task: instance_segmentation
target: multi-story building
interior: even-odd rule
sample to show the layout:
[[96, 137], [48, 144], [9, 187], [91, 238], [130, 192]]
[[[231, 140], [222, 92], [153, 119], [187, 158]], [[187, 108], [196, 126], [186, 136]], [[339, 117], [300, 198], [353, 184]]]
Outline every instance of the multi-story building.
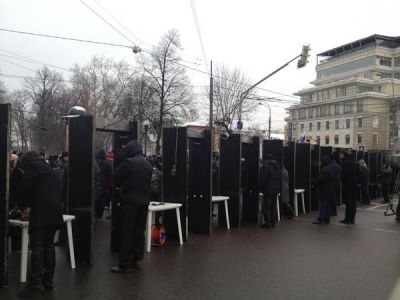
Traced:
[[286, 120], [288, 124], [287, 136], [289, 140], [299, 140], [305, 136], [314, 140], [321, 145], [359, 149], [361, 146], [368, 150], [381, 150], [390, 149], [397, 145], [398, 130], [397, 119], [400, 125], [400, 114], [398, 115], [397, 103], [400, 95], [400, 37], [391, 37], [379, 35], [373, 35], [321, 53], [317, 55], [316, 79], [310, 83], [314, 86], [302, 90], [296, 93], [301, 98], [300, 104], [289, 107], [290, 116]]

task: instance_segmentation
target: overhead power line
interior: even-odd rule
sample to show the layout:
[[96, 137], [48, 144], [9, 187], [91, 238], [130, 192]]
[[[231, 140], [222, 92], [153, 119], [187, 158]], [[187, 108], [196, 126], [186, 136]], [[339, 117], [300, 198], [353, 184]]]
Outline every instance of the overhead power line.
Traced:
[[131, 45], [137, 46], [135, 42], [134, 42], [128, 37], [114, 26], [98, 13], [93, 9], [86, 3], [82, 0], [79, 1], [84, 5], [98, 17], [104, 22], [108, 25], [115, 31], [126, 39], [130, 42], [133, 44]]
[[199, 23], [195, 5], [193, 0], [190, 0], [190, 2], [194, 19], [195, 24], [199, 40], [202, 51], [204, 62], [207, 72], [210, 73], [209, 70], [208, 65], [207, 61], [208, 62], [206, 55], [202, 37]]
[[24, 69], [34, 72], [36, 72], [36, 70], [29, 68], [13, 62], [3, 58], [0, 58], [1, 61], [4, 61], [8, 63]]
[[[0, 31], [8, 32], [27, 35], [49, 38], [64, 40], [101, 45], [108, 46], [127, 48], [133, 50], [135, 48], [132, 46], [120, 44], [106, 42], [102, 42], [90, 40], [80, 39], [68, 37], [58, 36], [45, 34], [14, 30], [2, 28], [0, 28]], [[255, 89], [268, 92], [279, 95], [292, 98], [299, 99], [299, 98], [294, 96], [274, 91], [259, 87], [255, 87]], [[210, 76], [209, 72], [204, 71], [176, 62], [171, 62], [191, 70]], [[152, 54], [150, 50], [141, 49], [144, 53]], [[231, 82], [244, 84], [245, 83], [234, 81], [235, 80], [226, 79]], [[213, 75], [215, 78], [224, 79], [226, 78]], [[245, 84], [245, 85], [250, 87], [250, 84]]]

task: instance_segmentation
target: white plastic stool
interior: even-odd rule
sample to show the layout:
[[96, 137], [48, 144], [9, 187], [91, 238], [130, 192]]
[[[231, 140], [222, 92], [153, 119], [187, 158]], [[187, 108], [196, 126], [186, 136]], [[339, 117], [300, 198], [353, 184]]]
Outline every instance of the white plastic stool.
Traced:
[[280, 193], [278, 193], [277, 196], [276, 200], [277, 214], [277, 218], [279, 222], [280, 220], [280, 206], [279, 199]]
[[302, 203], [303, 211], [304, 215], [305, 213], [305, 209], [304, 194], [305, 190], [303, 189], [295, 189], [294, 205], [295, 215], [296, 216], [298, 216], [298, 194], [301, 194]]

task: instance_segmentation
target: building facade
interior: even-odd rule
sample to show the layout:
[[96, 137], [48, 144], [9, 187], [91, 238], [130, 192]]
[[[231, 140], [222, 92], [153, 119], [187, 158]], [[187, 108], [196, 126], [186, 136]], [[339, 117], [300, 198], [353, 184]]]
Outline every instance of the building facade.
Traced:
[[305, 138], [313, 140], [323, 146], [372, 150], [383, 150], [392, 149], [398, 145], [398, 120], [400, 123], [400, 114], [397, 105], [400, 94], [400, 37], [391, 37], [379, 35], [375, 35], [317, 54], [316, 79], [310, 83], [313, 85], [294, 94], [301, 97], [300, 104], [289, 107], [289, 115], [287, 119], [287, 139], [297, 141]]

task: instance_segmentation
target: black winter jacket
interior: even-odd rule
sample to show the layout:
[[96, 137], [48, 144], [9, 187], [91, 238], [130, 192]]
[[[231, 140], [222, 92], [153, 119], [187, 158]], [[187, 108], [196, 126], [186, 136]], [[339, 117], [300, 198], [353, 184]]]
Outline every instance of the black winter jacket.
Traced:
[[152, 174], [152, 167], [142, 154], [141, 145], [136, 141], [131, 141], [126, 145], [124, 149], [128, 159], [124, 160], [119, 167], [115, 170], [113, 178], [115, 186], [121, 188], [120, 195], [120, 202], [123, 204], [148, 205], [151, 197], [150, 190], [150, 185]]
[[282, 176], [281, 168], [275, 160], [269, 160], [263, 164], [260, 170], [260, 174], [259, 189], [264, 195], [275, 195], [281, 192], [281, 174]]
[[346, 197], [352, 197], [356, 191], [357, 189], [357, 166], [354, 160], [350, 157], [348, 157], [342, 161], [342, 188], [343, 196]]
[[323, 200], [327, 200], [332, 197], [336, 196], [337, 183], [338, 177], [337, 171], [335, 170], [335, 166], [331, 165], [333, 164], [329, 162], [323, 166], [320, 171], [319, 177], [314, 180], [313, 181], [317, 189], [318, 198], [319, 197]]
[[36, 228], [50, 226], [58, 226], [64, 223], [62, 215], [63, 206], [61, 198], [61, 194], [59, 188], [58, 179], [53, 170], [44, 160], [35, 160], [23, 166], [24, 174], [21, 182], [19, 186], [20, 190], [18, 202], [18, 207], [22, 210], [28, 207], [31, 207], [31, 211], [29, 221], [29, 228]]

